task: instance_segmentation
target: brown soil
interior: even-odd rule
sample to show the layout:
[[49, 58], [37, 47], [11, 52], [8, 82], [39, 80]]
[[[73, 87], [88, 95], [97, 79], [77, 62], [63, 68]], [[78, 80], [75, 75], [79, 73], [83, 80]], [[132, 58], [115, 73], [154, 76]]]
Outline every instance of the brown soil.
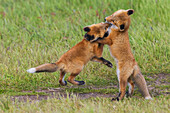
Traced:
[[[65, 99], [68, 95], [71, 99], [74, 96], [76, 96], [81, 99], [85, 99], [93, 97], [101, 97], [110, 98], [110, 99], [116, 96], [118, 94], [106, 94], [94, 92], [92, 93], [78, 93], [66, 94], [65, 89], [65, 88], [51, 88], [53, 89], [41, 90], [42, 89], [35, 91], [38, 92], [43, 92], [49, 94], [47, 95], [40, 95], [20, 96], [12, 96], [11, 99], [14, 100], [16, 99], [20, 101], [25, 101], [30, 100], [30, 101], [34, 100], [38, 100], [37, 101], [49, 98], [56, 98], [60, 99], [60, 97], [65, 97]], [[147, 82], [148, 88], [150, 93], [153, 97], [163, 95], [169, 95], [170, 93], [170, 89], [169, 91], [168, 87], [161, 87], [164, 86], [169, 86], [170, 84], [168, 81], [170, 80], [170, 74], [157, 74], [159, 75], [146, 76], [151, 80], [146, 80]], [[72, 86], [70, 87], [66, 86], [66, 88], [83, 88], [97, 89], [101, 90], [100, 89], [114, 88], [118, 88], [118, 86], [109, 86], [105, 87], [89, 86]], [[141, 99], [141, 96], [134, 96], [137, 94], [135, 93], [133, 97], [140, 97]], [[32, 92], [30, 91], [24, 91], [27, 92]], [[137, 88], [134, 89], [137, 90]], [[140, 93], [138, 92], [137, 92], [138, 94]]]
[[169, 95], [170, 93], [170, 89], [167, 87], [164, 86], [170, 86], [170, 81], [169, 83], [170, 79], [170, 74], [157, 74], [159, 75], [146, 76], [152, 80], [147, 81], [149, 91], [152, 95], [153, 96], [165, 95]]

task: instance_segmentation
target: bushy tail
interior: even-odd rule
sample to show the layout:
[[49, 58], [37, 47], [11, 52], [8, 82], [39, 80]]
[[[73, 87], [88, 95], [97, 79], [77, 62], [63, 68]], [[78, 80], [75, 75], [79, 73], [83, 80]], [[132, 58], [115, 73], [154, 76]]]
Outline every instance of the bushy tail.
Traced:
[[139, 70], [139, 68], [137, 67], [135, 67], [133, 77], [132, 77], [135, 83], [144, 97], [146, 99], [152, 99], [149, 93], [146, 82], [144, 77]]
[[146, 82], [142, 74], [139, 74], [135, 76], [134, 79], [135, 83], [144, 97], [150, 97], [150, 96], [147, 86]]
[[32, 73], [45, 72], [53, 72], [57, 71], [58, 67], [59, 66], [55, 63], [46, 63], [48, 64], [43, 64], [37, 67], [28, 69], [27, 72]]

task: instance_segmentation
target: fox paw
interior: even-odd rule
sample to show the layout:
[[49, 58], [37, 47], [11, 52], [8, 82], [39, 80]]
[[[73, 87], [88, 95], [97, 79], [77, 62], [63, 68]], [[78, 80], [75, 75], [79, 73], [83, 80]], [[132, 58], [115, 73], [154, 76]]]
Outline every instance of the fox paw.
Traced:
[[119, 92], [118, 96], [116, 98], [112, 98], [111, 102], [112, 101], [119, 101], [120, 99], [119, 98], [121, 94], [121, 92]]
[[127, 98], [130, 97], [129, 91], [126, 91], [126, 94], [125, 94]]
[[127, 90], [125, 96], [126, 94], [126, 98], [131, 98], [132, 97], [132, 93], [128, 93], [130, 92], [128, 91]]
[[66, 83], [64, 83], [61, 81], [58, 82], [63, 86], [66, 86], [67, 85], [67, 81], [63, 81]]
[[119, 101], [119, 97], [115, 97], [117, 98], [112, 98], [111, 102], [112, 101]]
[[86, 83], [83, 81], [78, 81], [74, 80], [79, 83], [77, 84], [80, 85], [84, 85]]
[[105, 61], [104, 64], [111, 68], [113, 67], [112, 63], [108, 61]]

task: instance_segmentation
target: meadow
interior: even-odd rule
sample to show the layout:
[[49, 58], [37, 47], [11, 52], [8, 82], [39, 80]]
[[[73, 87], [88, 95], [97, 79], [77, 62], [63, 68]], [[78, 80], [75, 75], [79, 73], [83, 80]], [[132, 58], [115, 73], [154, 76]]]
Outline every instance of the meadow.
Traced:
[[[170, 54], [170, 38], [170, 21], [169, 8], [170, 0], [47, 0], [0, 0], [0, 96], [0, 112], [72, 112], [148, 112], [166, 112], [170, 111], [170, 106], [168, 105], [170, 102], [169, 96], [170, 82], [170, 66], [169, 62]], [[150, 92], [153, 97], [152, 101], [144, 100], [140, 94], [136, 89], [132, 98], [124, 100], [120, 102], [111, 102], [111, 97], [117, 96], [118, 90], [118, 83], [116, 73], [116, 66], [113, 59], [110, 55], [107, 44], [104, 49], [103, 57], [111, 61], [114, 66], [112, 69], [95, 62], [89, 62], [76, 79], [85, 81], [87, 85], [81, 86], [73, 86], [71, 83], [66, 86], [60, 86], [58, 81], [59, 79], [59, 72], [51, 73], [42, 73], [30, 74], [26, 72], [27, 69], [46, 63], [55, 62], [64, 53], [83, 39], [84, 33], [83, 28], [88, 25], [95, 23], [103, 22], [105, 17], [110, 15], [119, 9], [134, 9], [135, 13], [131, 17], [131, 25], [129, 31], [130, 44], [135, 58], [143, 73], [147, 82]], [[97, 94], [87, 98], [83, 98], [80, 96], [74, 94], [93, 94]], [[29, 100], [29, 96], [34, 96], [38, 99]], [[52, 93], [60, 93], [64, 95], [56, 96]], [[46, 99], [39, 100], [38, 97], [46, 97]], [[24, 97], [23, 101], [20, 97]], [[66, 75], [66, 81], [68, 76]], [[10, 98], [17, 97], [14, 99]]]

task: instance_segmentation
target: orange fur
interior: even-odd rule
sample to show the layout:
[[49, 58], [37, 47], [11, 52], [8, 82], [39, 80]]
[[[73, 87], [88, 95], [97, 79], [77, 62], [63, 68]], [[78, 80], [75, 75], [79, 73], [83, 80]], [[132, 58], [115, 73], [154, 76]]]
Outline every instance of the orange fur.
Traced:
[[112, 27], [111, 32], [110, 34], [107, 38], [99, 39], [100, 40], [96, 39], [91, 40], [89, 41], [94, 42], [94, 40], [97, 40], [98, 43], [106, 44], [109, 45], [110, 52], [111, 54], [115, 59], [117, 66], [117, 73], [119, 82], [120, 92], [119, 97], [118, 95], [117, 100], [122, 100], [126, 92], [125, 89], [126, 91], [127, 82], [130, 87], [129, 90], [129, 95], [131, 96], [134, 90], [134, 86], [133, 81], [135, 81], [135, 83], [141, 91], [141, 92], [146, 99], [150, 99], [151, 98], [147, 88], [146, 82], [142, 74], [141, 73], [136, 61], [132, 53], [129, 41], [128, 30], [131, 22], [130, 15], [133, 14], [134, 10], [130, 10], [119, 10], [112, 14], [112, 15], [105, 18], [106, 21], [111, 23], [118, 28], [113, 28]]
[[[108, 66], [108, 67], [112, 67], [112, 65], [109, 61], [105, 60], [102, 56], [103, 48], [104, 44], [95, 43], [91, 43], [91, 42], [85, 39], [82, 40], [82, 41], [77, 44], [64, 54], [63, 54], [57, 62], [53, 63], [44, 64], [39, 66], [35, 68], [32, 68], [28, 70], [27, 71], [31, 73], [38, 72], [54, 72], [58, 70], [60, 70], [60, 76], [59, 83], [62, 85], [66, 85], [67, 82], [63, 80], [66, 73], [70, 73], [72, 74], [68, 77], [68, 81], [73, 84], [78, 85], [83, 85], [84, 83], [84, 81], [78, 81], [74, 80], [77, 75], [81, 72], [83, 68], [90, 60], [92, 61], [96, 61], [104, 64]], [[107, 30], [110, 24], [106, 23], [98, 23], [100, 24], [96, 24], [86, 27], [86, 28], [91, 30], [85, 34], [90, 33], [96, 38], [98, 36], [103, 36]], [[84, 30], [86, 31], [85, 27]], [[87, 36], [86, 34], [85, 37]], [[93, 29], [94, 28], [96, 29]], [[99, 31], [101, 32], [98, 32]]]

